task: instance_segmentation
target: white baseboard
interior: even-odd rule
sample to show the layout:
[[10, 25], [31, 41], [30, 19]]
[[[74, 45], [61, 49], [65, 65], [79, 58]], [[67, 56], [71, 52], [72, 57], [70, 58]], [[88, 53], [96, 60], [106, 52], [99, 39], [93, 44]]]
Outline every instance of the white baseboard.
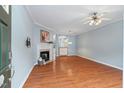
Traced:
[[19, 88], [23, 88], [23, 86], [28, 78], [30, 74], [33, 69], [35, 64], [30, 68], [30, 69], [28, 73], [21, 84], [20, 84]]
[[122, 70], [124, 69], [116, 66], [114, 66], [110, 64], [108, 64], [104, 62], [91, 58], [79, 55], [76, 56], [78, 56], [89, 60], [94, 61], [101, 64], [106, 65], [111, 67], [116, 68], [120, 70]]

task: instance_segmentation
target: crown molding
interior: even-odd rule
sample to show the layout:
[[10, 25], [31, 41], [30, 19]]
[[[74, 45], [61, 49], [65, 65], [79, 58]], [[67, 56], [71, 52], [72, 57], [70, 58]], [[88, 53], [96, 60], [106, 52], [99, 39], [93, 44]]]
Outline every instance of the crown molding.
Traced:
[[47, 26], [41, 24], [37, 22], [34, 22], [34, 25], [38, 26], [44, 30], [53, 31], [51, 32], [56, 33], [57, 30], [54, 29]]
[[47, 26], [43, 25], [39, 23], [34, 19], [32, 14], [31, 13], [30, 9], [26, 6], [24, 6], [32, 21], [34, 25], [41, 27], [43, 30], [48, 30], [54, 32], [55, 34], [57, 30], [54, 29]]
[[36, 22], [34, 18], [33, 17], [33, 16], [30, 11], [30, 9], [26, 6], [23, 7], [27, 10], [26, 11], [34, 24]]

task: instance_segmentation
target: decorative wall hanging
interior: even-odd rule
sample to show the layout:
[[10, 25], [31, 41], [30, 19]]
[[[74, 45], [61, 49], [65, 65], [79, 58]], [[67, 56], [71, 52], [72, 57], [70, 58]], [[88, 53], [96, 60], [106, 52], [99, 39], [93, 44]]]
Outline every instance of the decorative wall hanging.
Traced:
[[31, 46], [31, 41], [30, 37], [27, 37], [26, 41], [26, 45], [29, 49]]

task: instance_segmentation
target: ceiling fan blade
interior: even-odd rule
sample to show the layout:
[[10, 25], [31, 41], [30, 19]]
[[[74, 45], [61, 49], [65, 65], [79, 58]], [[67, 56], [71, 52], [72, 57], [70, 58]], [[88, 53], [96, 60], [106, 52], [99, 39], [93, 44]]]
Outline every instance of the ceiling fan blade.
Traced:
[[92, 19], [91, 17], [85, 17], [87, 18], [83, 18], [81, 21], [81, 22], [88, 21]]
[[82, 24], [87, 24], [91, 21], [87, 21]]
[[108, 18], [101, 18], [101, 20], [107, 20], [108, 21], [112, 19]]
[[105, 15], [109, 13], [109, 11], [102, 11], [104, 12], [99, 12], [99, 14], [101, 14]]
[[100, 14], [97, 16], [102, 17], [104, 16], [104, 14]]

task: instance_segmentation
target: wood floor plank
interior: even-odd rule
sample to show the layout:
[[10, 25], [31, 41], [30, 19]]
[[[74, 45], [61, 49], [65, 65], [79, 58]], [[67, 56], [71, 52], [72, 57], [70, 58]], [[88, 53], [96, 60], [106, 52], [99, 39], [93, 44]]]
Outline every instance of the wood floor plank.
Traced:
[[28, 79], [25, 83], [23, 87], [26, 88], [121, 88], [122, 86], [122, 71], [118, 69], [114, 68], [101, 64], [88, 60], [87, 59], [76, 56], [66, 56], [62, 57], [58, 57], [56, 61], [50, 63], [44, 66], [35, 66], [30, 75]]

